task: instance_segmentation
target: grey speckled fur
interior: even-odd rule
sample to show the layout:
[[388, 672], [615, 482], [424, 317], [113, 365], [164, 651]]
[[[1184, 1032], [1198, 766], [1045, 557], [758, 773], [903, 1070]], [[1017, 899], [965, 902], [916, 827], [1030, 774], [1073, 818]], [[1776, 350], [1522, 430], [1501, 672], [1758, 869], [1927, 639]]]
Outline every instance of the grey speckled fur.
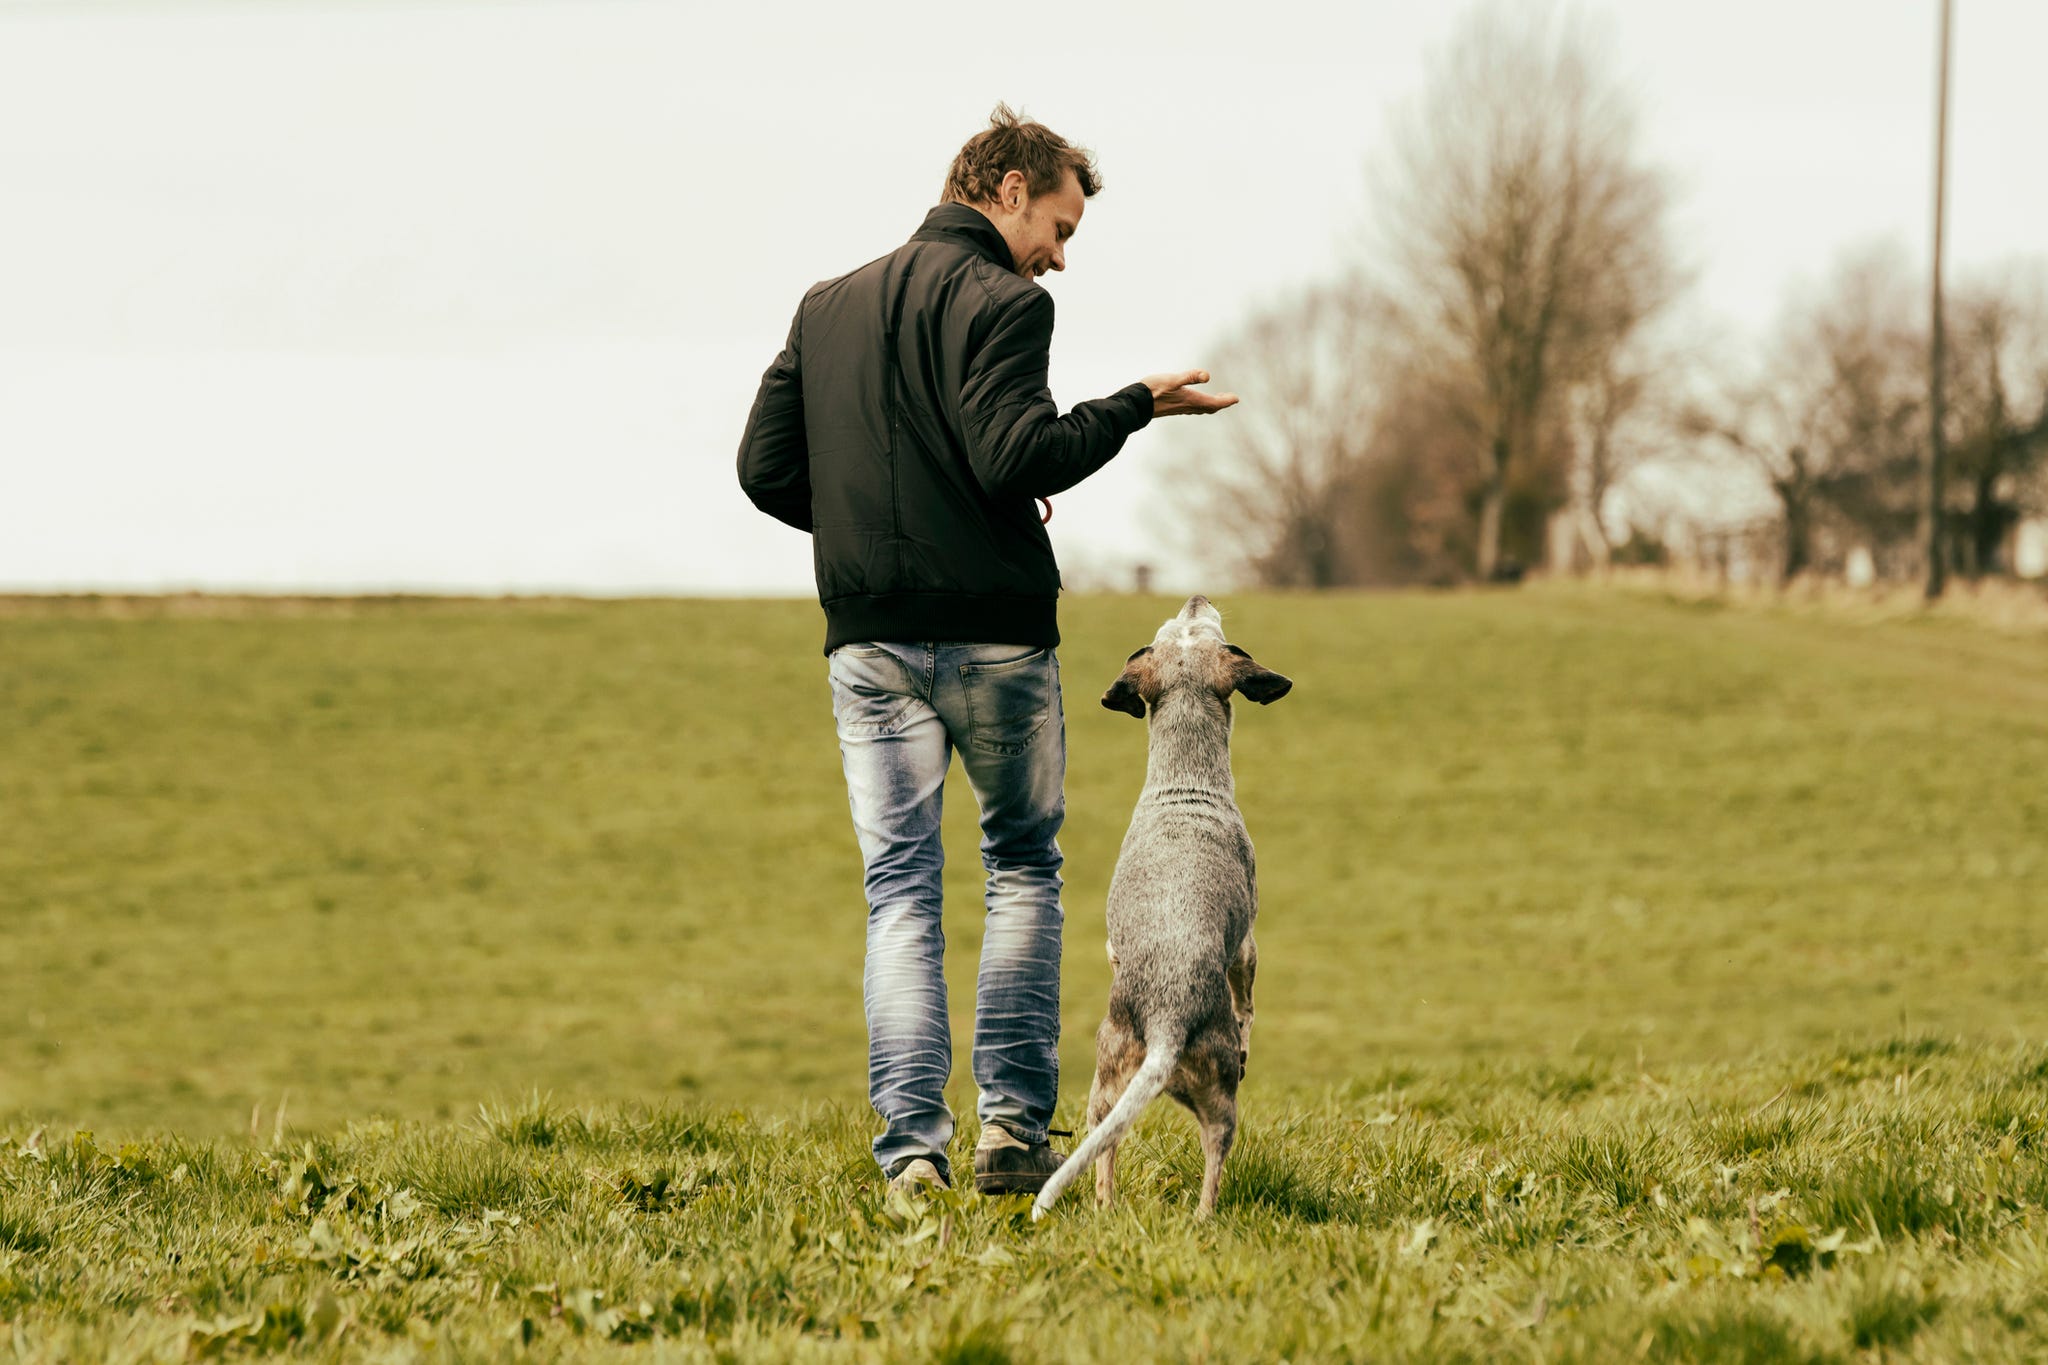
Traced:
[[1037, 1195], [1033, 1217], [1041, 1217], [1088, 1163], [1098, 1162], [1098, 1199], [1106, 1204], [1113, 1193], [1115, 1148], [1147, 1103], [1164, 1091], [1192, 1110], [1201, 1129], [1206, 1165], [1198, 1214], [1213, 1212], [1222, 1165], [1235, 1136], [1237, 1087], [1247, 1060], [1256, 954], [1252, 929], [1257, 909], [1253, 847], [1235, 799], [1229, 752], [1232, 692], [1266, 704], [1286, 694], [1292, 684], [1225, 641], [1218, 611], [1198, 595], [1163, 625], [1152, 643], [1134, 655], [1102, 700], [1105, 706], [1149, 719], [1147, 776], [1114, 871], [1107, 904], [1107, 925], [1113, 977], [1107, 1014], [1097, 1034], [1096, 1072], [1089, 1103], [1090, 1132]]

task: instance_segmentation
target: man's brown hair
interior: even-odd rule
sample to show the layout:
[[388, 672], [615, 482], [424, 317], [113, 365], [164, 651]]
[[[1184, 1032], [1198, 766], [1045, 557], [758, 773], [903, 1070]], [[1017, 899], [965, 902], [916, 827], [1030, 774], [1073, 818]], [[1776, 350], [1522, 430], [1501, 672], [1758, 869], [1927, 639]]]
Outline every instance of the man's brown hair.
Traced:
[[1073, 146], [1043, 124], [1022, 118], [1001, 102], [994, 109], [989, 128], [971, 137], [955, 158], [948, 173], [941, 202], [957, 202], [976, 206], [996, 201], [1003, 178], [1011, 169], [1023, 172], [1031, 196], [1058, 192], [1070, 167], [1075, 172], [1084, 198], [1094, 196], [1102, 186], [1090, 152]]

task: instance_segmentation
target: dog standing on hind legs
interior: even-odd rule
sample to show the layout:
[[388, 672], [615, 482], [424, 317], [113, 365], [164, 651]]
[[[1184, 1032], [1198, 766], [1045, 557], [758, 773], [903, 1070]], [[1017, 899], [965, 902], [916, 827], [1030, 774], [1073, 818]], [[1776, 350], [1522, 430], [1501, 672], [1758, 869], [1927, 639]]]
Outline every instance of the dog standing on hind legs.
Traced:
[[1147, 775], [1113, 875], [1107, 903], [1109, 953], [1113, 971], [1108, 1011], [1097, 1033], [1096, 1069], [1089, 1102], [1090, 1132], [1036, 1195], [1032, 1217], [1041, 1218], [1090, 1161], [1096, 1161], [1098, 1201], [1113, 1197], [1115, 1148], [1150, 1101], [1164, 1091], [1191, 1110], [1199, 1124], [1205, 1164], [1198, 1216], [1212, 1214], [1236, 1126], [1236, 1092], [1248, 1058], [1255, 969], [1256, 884], [1253, 848], [1235, 799], [1229, 752], [1233, 691], [1264, 705], [1285, 696], [1293, 684], [1224, 639], [1219, 611], [1196, 595], [1135, 654], [1102, 699], [1103, 706], [1149, 720]]

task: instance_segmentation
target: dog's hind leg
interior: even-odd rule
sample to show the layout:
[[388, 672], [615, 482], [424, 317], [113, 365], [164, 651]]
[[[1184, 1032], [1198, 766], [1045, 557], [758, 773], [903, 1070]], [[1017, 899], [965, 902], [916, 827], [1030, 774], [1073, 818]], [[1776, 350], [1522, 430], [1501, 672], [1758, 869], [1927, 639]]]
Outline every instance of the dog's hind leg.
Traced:
[[1247, 931], [1238, 953], [1226, 969], [1226, 980], [1230, 991], [1232, 1010], [1239, 1028], [1238, 1067], [1240, 1075], [1247, 1069], [1249, 1041], [1253, 1020], [1253, 985], [1257, 964], [1257, 952], [1253, 935]]
[[[1088, 1109], [1088, 1120], [1091, 1129], [1100, 1125], [1123, 1093], [1144, 1056], [1143, 1048], [1131, 1034], [1106, 1017], [1097, 1033], [1097, 1068], [1091, 1087]], [[1096, 1162], [1097, 1204], [1107, 1206], [1113, 1199], [1116, 1143], [1105, 1147]]]
[[[1102, 1071], [1098, 1071], [1091, 1088], [1088, 1110], [1090, 1128], [1098, 1126], [1107, 1115], [1122, 1090], [1121, 1083], [1112, 1091]], [[1114, 1172], [1116, 1144], [1106, 1146], [1096, 1162], [1096, 1191], [1098, 1205], [1107, 1206], [1113, 1201], [1115, 1179]]]
[[1214, 1071], [1215, 1083], [1202, 1086], [1191, 1096], [1204, 1156], [1204, 1170], [1197, 1218], [1207, 1218], [1213, 1214], [1218, 1196], [1223, 1165], [1233, 1145], [1237, 1123], [1236, 1091], [1238, 1078], [1232, 1057], [1226, 1050], [1218, 1049], [1211, 1052], [1212, 1062], [1206, 1070]]

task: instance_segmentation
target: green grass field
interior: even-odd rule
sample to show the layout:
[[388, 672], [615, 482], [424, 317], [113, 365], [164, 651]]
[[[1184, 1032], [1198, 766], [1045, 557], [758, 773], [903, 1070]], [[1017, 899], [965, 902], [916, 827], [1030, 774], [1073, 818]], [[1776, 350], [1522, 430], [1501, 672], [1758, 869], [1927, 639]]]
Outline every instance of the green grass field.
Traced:
[[[1260, 1019], [1240, 1142], [1214, 1226], [1187, 1223], [1198, 1159], [1185, 1118], [1164, 1106], [1140, 1129], [1119, 1210], [1072, 1198], [1046, 1228], [971, 1197], [912, 1214], [883, 1205], [866, 1162], [859, 868], [833, 741], [816, 606], [800, 602], [33, 603], [0, 612], [0, 1316], [25, 1359], [139, 1358], [281, 1349], [348, 1359], [603, 1354], [998, 1360], [1137, 1358], [2034, 1359], [2046, 1351], [2048, 1051], [2048, 641], [1939, 618], [1885, 622], [1553, 587], [1517, 593], [1226, 599], [1230, 635], [1298, 685], [1274, 708], [1239, 707], [1238, 795], [1261, 854]], [[1143, 767], [1144, 727], [1094, 699], [1176, 602], [1080, 597], [1063, 605], [1069, 744], [1064, 1102], [1077, 1119], [1106, 983], [1101, 900]], [[956, 779], [947, 811], [957, 1113], [973, 1113], [966, 1066], [979, 892], [971, 793]]]

